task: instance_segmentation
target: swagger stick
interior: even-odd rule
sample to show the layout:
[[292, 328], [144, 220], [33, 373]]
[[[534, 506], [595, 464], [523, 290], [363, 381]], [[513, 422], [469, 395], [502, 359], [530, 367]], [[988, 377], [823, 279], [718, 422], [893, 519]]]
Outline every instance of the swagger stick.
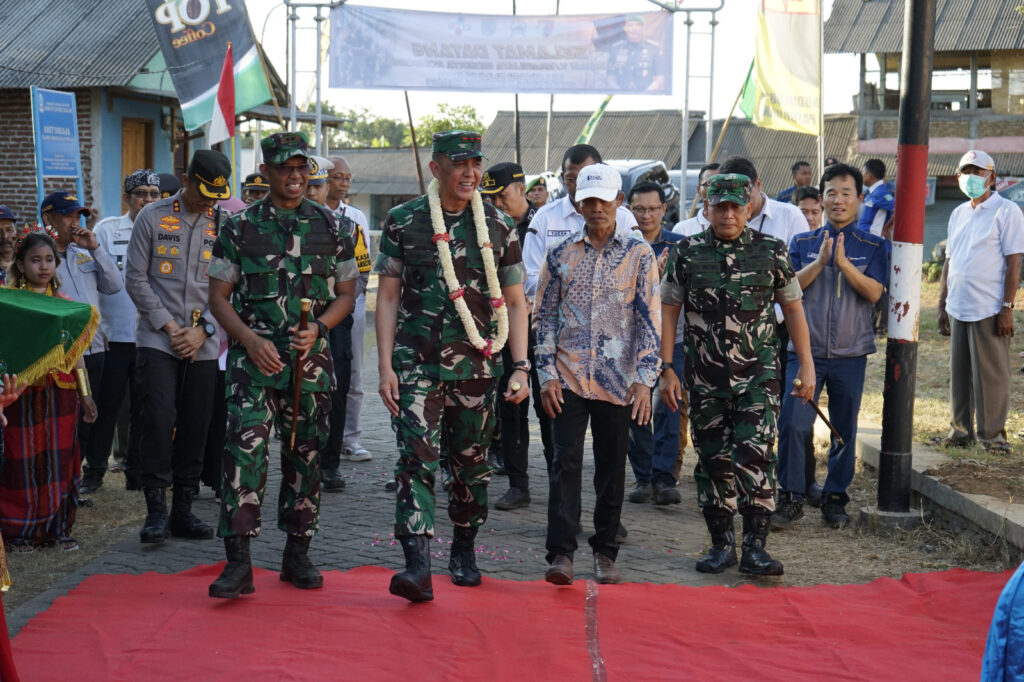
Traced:
[[[817, 414], [829, 428], [832, 434], [841, 447], [846, 444], [837, 430], [824, 414], [817, 403], [813, 398], [808, 399], [808, 401], [814, 408]], [[798, 390], [803, 386], [802, 381], [798, 378], [793, 379], [793, 386]]]
[[[290, 447], [294, 449], [295, 445], [296, 433], [298, 418], [298, 406], [301, 394], [301, 386], [303, 375], [302, 365], [304, 357], [297, 357], [296, 359], [294, 372], [295, 376], [294, 383], [292, 408], [293, 412], [291, 427]], [[311, 304], [311, 300], [304, 297], [301, 301], [301, 310], [298, 331], [305, 331], [308, 327], [308, 320]]]

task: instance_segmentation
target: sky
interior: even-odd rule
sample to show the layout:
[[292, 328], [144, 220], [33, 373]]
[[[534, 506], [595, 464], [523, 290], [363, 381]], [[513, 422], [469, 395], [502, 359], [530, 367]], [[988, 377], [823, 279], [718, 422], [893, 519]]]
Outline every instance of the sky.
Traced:
[[[753, 58], [757, 0], [724, 0], [724, 7], [717, 15], [714, 56], [713, 117], [726, 117], [741, 87]], [[281, 0], [245, 0], [254, 32], [264, 46], [280, 75], [286, 79], [286, 10]], [[435, 112], [439, 103], [474, 106], [485, 126], [489, 124], [497, 111], [514, 109], [514, 94], [410, 91], [409, 98], [414, 119]], [[322, 99], [339, 108], [368, 108], [373, 114], [403, 120], [408, 119], [402, 91], [337, 89], [327, 87], [329, 76], [325, 61], [322, 76]], [[554, 15], [557, 1], [561, 14], [611, 13], [618, 14], [660, 10], [658, 6], [646, 0], [515, 0], [517, 14]], [[825, 55], [825, 113], [851, 112], [858, 81], [857, 55]], [[686, 44], [683, 14], [676, 13], [673, 95], [649, 96], [614, 96], [608, 108], [612, 110], [683, 109], [683, 62]], [[706, 111], [709, 104], [710, 36], [696, 34], [710, 31], [709, 13], [693, 13], [691, 64], [691, 76], [689, 102], [690, 111]], [[316, 60], [314, 10], [299, 8], [298, 69], [313, 71]], [[513, 0], [497, 0], [481, 8], [480, 0], [434, 0], [429, 9], [440, 12], [493, 13], [504, 4], [508, 15], [512, 13]], [[555, 111], [594, 111], [604, 98], [599, 95], [555, 95]], [[399, 9], [424, 10], [423, 2], [415, 0], [360, 0], [351, 4]], [[548, 111], [549, 95], [525, 94], [519, 96], [520, 111]], [[315, 80], [314, 73], [297, 75], [300, 105]], [[715, 7], [717, 0], [685, 0], [684, 7]], [[833, 0], [824, 0], [826, 20]]]

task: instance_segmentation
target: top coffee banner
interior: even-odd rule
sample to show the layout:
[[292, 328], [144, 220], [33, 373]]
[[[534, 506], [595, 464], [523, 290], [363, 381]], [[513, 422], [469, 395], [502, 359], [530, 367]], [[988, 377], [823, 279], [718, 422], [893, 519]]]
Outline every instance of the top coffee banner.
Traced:
[[509, 16], [460, 14], [394, 10], [345, 4], [331, 10], [330, 87], [347, 88], [535, 93], [645, 94], [668, 95], [672, 93], [673, 30], [671, 13], [664, 12], [618, 15]]

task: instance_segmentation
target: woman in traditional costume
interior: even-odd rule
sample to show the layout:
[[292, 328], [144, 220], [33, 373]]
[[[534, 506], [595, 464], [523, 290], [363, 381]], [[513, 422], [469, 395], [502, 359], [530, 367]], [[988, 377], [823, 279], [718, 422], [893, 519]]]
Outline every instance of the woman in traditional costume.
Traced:
[[75, 303], [59, 292], [60, 285], [55, 272], [60, 259], [53, 238], [39, 230], [24, 232], [18, 244], [9, 288], [0, 293], [8, 323], [0, 334], [14, 337], [0, 340], [0, 363], [16, 370], [29, 385], [20, 398], [3, 410], [8, 424], [3, 430], [3, 452], [0, 458], [0, 528], [7, 551], [31, 551], [36, 547], [58, 543], [66, 551], [79, 549], [70, 532], [76, 515], [81, 459], [76, 429], [80, 405], [86, 422], [92, 423], [97, 415], [81, 356], [95, 333], [99, 315], [91, 306]]

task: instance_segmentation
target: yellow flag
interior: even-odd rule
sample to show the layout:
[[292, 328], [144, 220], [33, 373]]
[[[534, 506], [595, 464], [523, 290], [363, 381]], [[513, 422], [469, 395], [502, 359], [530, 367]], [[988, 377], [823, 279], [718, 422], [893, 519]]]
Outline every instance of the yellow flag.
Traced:
[[820, 77], [821, 52], [820, 4], [818, 0], [759, 0], [754, 70], [754, 102], [752, 120], [755, 125], [773, 129], [819, 135]]

